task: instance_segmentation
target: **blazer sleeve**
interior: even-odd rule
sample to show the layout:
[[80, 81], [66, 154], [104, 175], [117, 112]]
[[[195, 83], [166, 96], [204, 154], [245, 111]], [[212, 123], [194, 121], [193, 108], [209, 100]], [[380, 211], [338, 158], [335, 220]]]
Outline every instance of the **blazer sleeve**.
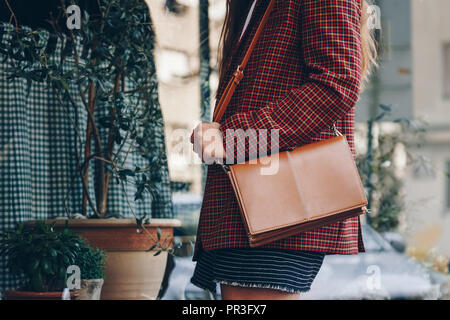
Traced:
[[[250, 156], [256, 154], [258, 143], [257, 136], [245, 133], [248, 129], [267, 129], [268, 135], [268, 142], [260, 145], [269, 155], [271, 146], [283, 150], [305, 144], [325, 129], [332, 127], [333, 123], [345, 116], [354, 106], [358, 98], [361, 78], [360, 0], [302, 0], [301, 31], [301, 51], [308, 74], [305, 82], [300, 86], [289, 91], [282, 99], [269, 103], [265, 106], [255, 111], [234, 114], [226, 119], [221, 125], [221, 130], [224, 136], [224, 146], [227, 153], [227, 159], [239, 162], [254, 157]], [[278, 132], [279, 137], [277, 145], [270, 145], [271, 132]], [[246, 147], [238, 148], [239, 144]]]

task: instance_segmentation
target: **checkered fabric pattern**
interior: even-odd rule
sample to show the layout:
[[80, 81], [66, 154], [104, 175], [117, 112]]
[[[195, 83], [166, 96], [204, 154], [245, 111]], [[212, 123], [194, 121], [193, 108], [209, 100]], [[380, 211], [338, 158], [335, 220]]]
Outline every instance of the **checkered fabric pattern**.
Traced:
[[[244, 78], [237, 88], [221, 123], [221, 130], [225, 137], [228, 130], [243, 129], [232, 146], [235, 153], [228, 152], [227, 156], [247, 160], [255, 151], [258, 146], [257, 138], [251, 135], [246, 136], [243, 131], [250, 129], [279, 129], [279, 149], [284, 150], [334, 136], [332, 125], [336, 124], [337, 129], [346, 136], [351, 148], [354, 153], [354, 106], [358, 98], [361, 77], [360, 0], [277, 0], [273, 10], [244, 72]], [[198, 251], [202, 248], [206, 250], [249, 246], [232, 186], [221, 166], [214, 165], [209, 167], [197, 237], [196, 249], [193, 259], [197, 259]], [[332, 254], [355, 254], [364, 250], [359, 218], [352, 218], [344, 221], [319, 228], [264, 245], [263, 247], [316, 251]], [[259, 23], [268, 5], [270, 0], [259, 0], [246, 33], [240, 42], [236, 43], [228, 60], [227, 76], [219, 85], [218, 93], [220, 97], [233, 73], [242, 59], [255, 33]], [[236, 145], [244, 142], [246, 147], [239, 150]], [[269, 134], [267, 149], [268, 154], [271, 147]], [[231, 147], [224, 138], [225, 150]]]
[[[64, 200], [67, 196], [66, 207], [73, 214], [81, 212], [82, 186], [78, 175], [71, 183], [77, 163], [74, 154], [76, 137], [72, 121], [76, 122], [81, 136], [85, 136], [87, 115], [80, 99], [76, 100], [77, 110], [70, 108], [67, 113], [58, 101], [56, 93], [47, 89], [45, 84], [33, 82], [28, 90], [26, 81], [21, 78], [9, 79], [10, 73], [11, 61], [4, 61], [0, 53], [0, 230], [5, 230], [30, 219], [47, 219], [66, 215]], [[154, 150], [162, 155], [164, 164], [161, 168], [162, 179], [158, 186], [159, 192], [154, 201], [147, 193], [143, 201], [134, 202], [135, 185], [127, 183], [127, 192], [136, 215], [145, 215], [160, 218], [173, 218], [172, 203], [163, 127], [155, 126]], [[128, 206], [120, 186], [112, 181], [109, 192], [107, 213], [112, 216], [133, 217]], [[14, 279], [6, 270], [6, 257], [0, 257], [0, 293], [4, 289], [16, 287], [18, 279]], [[131, 154], [126, 161], [129, 167], [146, 167], [146, 161], [137, 154]], [[48, 59], [59, 59], [65, 41], [58, 40], [53, 51], [48, 54]], [[5, 42], [10, 36], [11, 26], [3, 23], [0, 30], [0, 41]], [[91, 165], [89, 188], [90, 196], [94, 199], [93, 165]], [[69, 57], [63, 68], [68, 70], [73, 69], [73, 60]], [[50, 47], [48, 32], [42, 41], [42, 45]], [[77, 97], [77, 90], [74, 84], [69, 84], [73, 97]], [[82, 54], [82, 45], [78, 44], [76, 49]], [[154, 96], [157, 100], [158, 93], [155, 85]], [[156, 83], [156, 76], [151, 80]], [[128, 86], [127, 90], [133, 89]]]

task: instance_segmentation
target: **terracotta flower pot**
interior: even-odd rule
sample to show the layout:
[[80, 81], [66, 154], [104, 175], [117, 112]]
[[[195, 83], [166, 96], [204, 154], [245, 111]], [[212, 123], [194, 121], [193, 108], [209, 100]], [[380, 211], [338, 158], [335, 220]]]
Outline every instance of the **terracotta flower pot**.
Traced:
[[[2, 297], [6, 300], [62, 300], [62, 292], [34, 292], [14, 290], [5, 290]], [[71, 300], [76, 298], [79, 294], [77, 290], [70, 292]]]
[[[136, 225], [136, 221], [132, 219], [74, 219], [69, 221], [69, 229], [78, 232], [91, 245], [106, 251], [107, 255], [104, 284], [101, 293], [101, 300], [149, 300], [156, 299], [163, 279], [167, 258], [167, 252], [163, 252], [157, 256], [154, 256], [155, 250], [147, 252], [154, 245], [154, 241]], [[164, 246], [164, 239], [173, 239], [173, 228], [181, 225], [181, 221], [174, 219], [151, 219], [151, 224], [144, 225], [154, 239], [157, 239], [157, 228], [161, 229], [161, 242]], [[46, 223], [57, 222], [56, 228], [64, 228], [66, 220], [47, 220]]]

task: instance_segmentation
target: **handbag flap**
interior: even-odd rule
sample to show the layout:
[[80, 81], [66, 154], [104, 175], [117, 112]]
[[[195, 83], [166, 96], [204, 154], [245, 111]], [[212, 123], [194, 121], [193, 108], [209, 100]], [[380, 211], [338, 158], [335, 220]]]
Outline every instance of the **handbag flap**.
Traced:
[[249, 233], [253, 235], [291, 226], [304, 222], [318, 219], [335, 214], [362, 207], [367, 205], [367, 201], [361, 181], [350, 149], [344, 135], [315, 143], [302, 146], [294, 150], [271, 155], [230, 167], [234, 186], [241, 203], [241, 210], [247, 223]]

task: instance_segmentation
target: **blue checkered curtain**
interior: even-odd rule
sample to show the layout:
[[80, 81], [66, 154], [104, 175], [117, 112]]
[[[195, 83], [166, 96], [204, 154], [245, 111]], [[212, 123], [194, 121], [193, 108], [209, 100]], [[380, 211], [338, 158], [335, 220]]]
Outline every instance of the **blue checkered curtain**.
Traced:
[[[11, 60], [5, 60], [0, 52], [0, 230], [5, 230], [30, 219], [47, 219], [81, 212], [82, 200], [82, 186], [80, 177], [76, 172], [77, 161], [75, 156], [76, 148], [83, 151], [85, 146], [79, 143], [85, 139], [76, 139], [75, 126], [81, 137], [85, 137], [87, 114], [80, 98], [76, 99], [78, 90], [74, 83], [69, 83], [70, 91], [75, 99], [76, 108], [59, 100], [57, 94], [43, 83], [33, 82], [29, 85], [24, 78], [11, 78]], [[161, 156], [161, 181], [157, 184], [158, 193], [152, 198], [146, 193], [142, 201], [134, 201], [135, 186], [131, 183], [126, 185], [128, 198], [136, 214], [140, 216], [147, 215], [156, 218], [173, 218], [169, 176], [164, 139], [164, 128], [162, 123], [153, 125], [148, 130], [154, 130], [152, 143], [154, 154]], [[109, 215], [119, 217], [133, 217], [120, 184], [116, 184], [112, 179], [109, 190], [107, 211]], [[6, 269], [6, 257], [0, 257], [0, 292], [8, 288], [16, 288], [18, 279], [13, 279]], [[49, 62], [53, 59], [60, 59], [65, 40], [58, 39], [48, 54]], [[146, 161], [137, 154], [133, 152], [127, 159], [126, 166], [146, 168]], [[5, 44], [11, 36], [12, 26], [3, 23], [0, 29], [0, 41]], [[91, 164], [89, 178], [89, 193], [94, 200], [93, 164]], [[50, 34], [44, 32], [44, 37], [39, 38], [40, 44], [50, 48], [49, 40]], [[154, 100], [153, 108], [158, 108], [157, 112], [161, 113], [157, 100], [158, 94], [156, 85], [153, 90]], [[70, 70], [75, 62], [69, 56], [64, 64], [65, 69]], [[80, 57], [83, 53], [82, 44], [77, 44]], [[151, 80], [156, 84], [156, 77]]]

